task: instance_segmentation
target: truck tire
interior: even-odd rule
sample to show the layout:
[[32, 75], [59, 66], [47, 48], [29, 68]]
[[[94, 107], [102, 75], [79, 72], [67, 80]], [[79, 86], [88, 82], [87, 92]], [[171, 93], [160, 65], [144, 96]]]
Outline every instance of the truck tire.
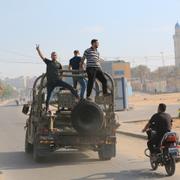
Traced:
[[104, 117], [103, 112], [99, 106], [93, 102], [88, 101], [84, 100], [83, 100], [76, 105], [72, 111], [72, 115], [71, 116], [72, 120], [72, 124], [75, 129], [81, 134], [86, 134], [91, 135], [89, 134], [94, 134], [99, 130], [101, 129], [103, 125]]
[[35, 138], [33, 146], [33, 157], [34, 161], [38, 162], [42, 162], [44, 158], [43, 154], [42, 156], [41, 153], [39, 149], [39, 145], [38, 140], [39, 139]]
[[28, 155], [29, 154], [33, 152], [33, 145], [28, 142], [28, 129], [26, 129], [25, 138], [25, 151]]
[[99, 155], [99, 159], [103, 161], [110, 160], [111, 160], [112, 157], [114, 157], [116, 152], [115, 153], [116, 149], [116, 145], [114, 144], [103, 144], [99, 146], [98, 155]]

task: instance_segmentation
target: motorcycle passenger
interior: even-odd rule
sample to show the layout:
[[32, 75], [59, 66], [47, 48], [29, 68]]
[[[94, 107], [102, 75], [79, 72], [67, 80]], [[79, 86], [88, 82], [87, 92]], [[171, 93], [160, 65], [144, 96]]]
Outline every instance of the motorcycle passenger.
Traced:
[[[148, 123], [147, 123], [142, 131], [143, 132], [147, 132], [148, 136], [148, 140], [147, 145], [149, 149], [151, 154], [154, 154], [158, 152], [159, 150], [159, 146], [164, 135], [166, 133], [171, 131], [172, 124], [172, 120], [171, 116], [167, 113], [165, 113], [166, 109], [166, 105], [162, 103], [158, 105], [158, 112], [152, 116]], [[155, 132], [153, 135], [149, 133], [152, 132], [153, 131]]]

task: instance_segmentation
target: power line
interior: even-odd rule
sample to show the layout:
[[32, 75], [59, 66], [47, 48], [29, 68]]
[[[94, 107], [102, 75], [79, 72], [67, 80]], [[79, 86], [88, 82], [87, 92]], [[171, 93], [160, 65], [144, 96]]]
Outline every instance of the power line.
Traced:
[[7, 53], [14, 54], [24, 57], [28, 58], [26, 57], [32, 58], [36, 58], [36, 56], [31, 56], [33, 55], [26, 54], [12, 50], [4, 50], [0, 49], [1, 54], [2, 53]]
[[15, 61], [4, 61], [0, 60], [0, 63], [4, 63], [13, 64], [43, 64], [41, 63], [36, 62], [38, 63], [35, 62], [29, 62]]

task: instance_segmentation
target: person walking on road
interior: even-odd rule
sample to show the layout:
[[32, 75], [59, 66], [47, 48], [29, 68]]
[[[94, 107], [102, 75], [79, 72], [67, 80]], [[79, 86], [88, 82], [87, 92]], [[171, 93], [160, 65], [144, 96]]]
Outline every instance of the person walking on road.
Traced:
[[43, 55], [40, 49], [39, 45], [36, 45], [36, 49], [40, 57], [44, 62], [47, 66], [46, 74], [47, 78], [47, 92], [46, 107], [46, 111], [50, 110], [49, 109], [49, 102], [51, 95], [51, 94], [55, 87], [62, 87], [71, 91], [72, 94], [78, 99], [79, 99], [79, 97], [77, 93], [73, 87], [67, 83], [63, 81], [60, 75], [61, 75], [60, 71], [62, 68], [61, 64], [57, 61], [57, 54], [56, 52], [52, 52], [51, 55], [51, 60], [50, 60], [43, 56]]
[[93, 86], [96, 78], [101, 82], [103, 91], [103, 95], [106, 96], [110, 94], [107, 91], [107, 79], [106, 79], [101, 67], [100, 62], [100, 54], [97, 49], [98, 49], [99, 45], [99, 43], [97, 39], [93, 39], [91, 42], [91, 47], [84, 51], [84, 54], [81, 60], [80, 66], [82, 67], [86, 58], [87, 61], [86, 70], [88, 76], [87, 91], [87, 100], [91, 100], [90, 96], [92, 91]]
[[[80, 54], [78, 50], [75, 50], [74, 53], [74, 57], [70, 59], [69, 64], [69, 70], [78, 70], [76, 71], [80, 70], [80, 65], [81, 59]], [[73, 77], [73, 86], [75, 90], [77, 87], [77, 83], [79, 83], [81, 87], [81, 90], [80, 95], [81, 99], [84, 98], [85, 88], [86, 90], [86, 84], [83, 78], [84, 77]], [[79, 72], [73, 72], [73, 74], [77, 74], [78, 76]]]

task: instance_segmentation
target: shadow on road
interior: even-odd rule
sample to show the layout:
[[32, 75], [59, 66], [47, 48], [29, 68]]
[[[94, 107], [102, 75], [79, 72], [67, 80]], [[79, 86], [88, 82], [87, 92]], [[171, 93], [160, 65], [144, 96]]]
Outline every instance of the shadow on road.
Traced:
[[44, 168], [54, 166], [58, 166], [64, 165], [62, 166], [69, 165], [75, 165], [85, 163], [91, 163], [99, 161], [96, 159], [91, 159], [84, 153], [75, 151], [62, 151], [64, 152], [59, 152], [51, 153], [50, 156], [46, 157], [43, 161], [44, 162], [38, 163], [34, 162], [32, 155], [29, 155], [24, 152], [0, 152], [0, 170], [19, 169], [25, 169]]
[[103, 173], [99, 173], [95, 174], [80, 178], [74, 179], [72, 180], [96, 180], [100, 179], [107, 180], [105, 179], [121, 180], [119, 179], [126, 180], [132, 180], [149, 179], [154, 179], [158, 178], [158, 179], [167, 177], [166, 176], [165, 174], [161, 174], [150, 170], [148, 169], [139, 169], [137, 170], [131, 170], [116, 172]]

